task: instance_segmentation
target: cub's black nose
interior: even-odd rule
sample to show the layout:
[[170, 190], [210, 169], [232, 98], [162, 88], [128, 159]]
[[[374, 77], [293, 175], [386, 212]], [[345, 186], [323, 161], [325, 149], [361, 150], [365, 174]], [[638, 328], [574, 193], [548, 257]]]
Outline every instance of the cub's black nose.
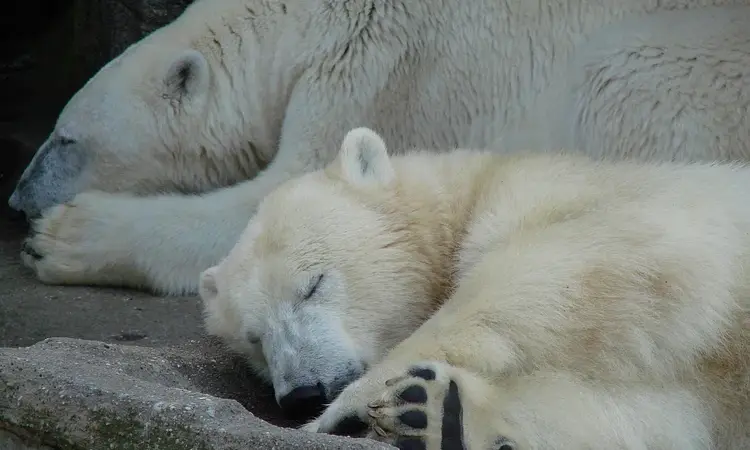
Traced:
[[307, 418], [319, 415], [323, 411], [326, 400], [324, 389], [322, 385], [318, 384], [319, 385], [302, 386], [294, 389], [279, 400], [279, 404], [286, 416], [295, 419], [300, 419]]

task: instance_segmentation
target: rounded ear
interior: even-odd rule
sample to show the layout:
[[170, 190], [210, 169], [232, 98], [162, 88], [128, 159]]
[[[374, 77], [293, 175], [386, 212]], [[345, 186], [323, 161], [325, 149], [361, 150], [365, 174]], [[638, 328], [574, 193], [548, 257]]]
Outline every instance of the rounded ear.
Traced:
[[199, 286], [199, 294], [204, 303], [211, 303], [218, 295], [218, 289], [216, 279], [217, 265], [204, 270], [200, 275]]
[[183, 52], [172, 62], [164, 78], [164, 83], [167, 95], [171, 97], [178, 97], [190, 96], [207, 89], [209, 78], [209, 68], [208, 63], [204, 56], [199, 52], [191, 49]]
[[395, 173], [390, 160], [385, 142], [375, 131], [365, 127], [351, 129], [343, 139], [337, 160], [341, 173], [346, 180], [354, 184], [367, 184], [388, 185], [395, 177]]

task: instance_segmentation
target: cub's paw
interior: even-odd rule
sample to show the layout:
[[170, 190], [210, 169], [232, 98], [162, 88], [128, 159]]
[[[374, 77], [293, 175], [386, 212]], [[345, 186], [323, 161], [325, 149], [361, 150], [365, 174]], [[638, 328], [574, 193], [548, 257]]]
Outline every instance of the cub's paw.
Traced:
[[[403, 375], [386, 381], [386, 388], [379, 399], [369, 403], [367, 414], [372, 420], [369, 438], [384, 441], [403, 450], [515, 450], [519, 448], [514, 441], [504, 436], [492, 435], [492, 430], [483, 430], [482, 436], [467, 436], [467, 415], [465, 409], [472, 407], [470, 399], [464, 393], [461, 386], [462, 382], [472, 382], [471, 377], [460, 370], [442, 362], [427, 362], [413, 366]], [[485, 432], [490, 432], [491, 437], [487, 440]]]
[[86, 193], [77, 195], [72, 201], [51, 208], [32, 224], [30, 234], [24, 242], [21, 251], [21, 258], [25, 266], [30, 267], [41, 281], [50, 284], [82, 284], [103, 282], [106, 272], [113, 260], [123, 253], [123, 245], [128, 239], [124, 224], [118, 222], [119, 215], [115, 204], [108, 201], [110, 194], [98, 193]]

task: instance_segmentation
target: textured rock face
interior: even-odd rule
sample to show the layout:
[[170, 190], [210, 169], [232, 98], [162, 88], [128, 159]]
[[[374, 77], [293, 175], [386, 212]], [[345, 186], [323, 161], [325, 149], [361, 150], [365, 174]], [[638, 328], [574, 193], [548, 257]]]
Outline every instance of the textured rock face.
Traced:
[[121, 53], [129, 45], [154, 30], [168, 23], [178, 16], [193, 0], [75, 0], [74, 12], [77, 41], [73, 43], [79, 58], [87, 58], [88, 63], [97, 67]]
[[[215, 396], [219, 391], [230, 392], [240, 387], [262, 393], [258, 386], [227, 386], [242, 379], [235, 377], [217, 377], [221, 367], [227, 364], [226, 356], [212, 354], [219, 348], [209, 342], [195, 342], [180, 348], [156, 349], [54, 337], [29, 347], [0, 349], [0, 445], [7, 444], [1, 448], [74, 450], [115, 449], [191, 450], [256, 449], [382, 449], [393, 448], [369, 440], [344, 438], [308, 433], [291, 428], [280, 428], [257, 417], [236, 400]], [[256, 397], [253, 401], [262, 402], [270, 399]]]

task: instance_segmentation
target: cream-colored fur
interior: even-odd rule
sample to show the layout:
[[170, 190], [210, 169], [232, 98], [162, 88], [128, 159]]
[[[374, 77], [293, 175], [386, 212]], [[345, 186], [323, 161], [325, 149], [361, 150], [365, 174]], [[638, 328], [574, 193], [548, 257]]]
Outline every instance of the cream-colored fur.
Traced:
[[[339, 156], [327, 168], [285, 183], [264, 200], [236, 246], [221, 263], [200, 275], [200, 293], [206, 307], [206, 328], [246, 355], [258, 372], [272, 382], [279, 399], [299, 385], [321, 386], [332, 404], [305, 429], [332, 433], [344, 418], [354, 415], [372, 427], [371, 436], [396, 444], [408, 437], [424, 440], [428, 449], [441, 449], [442, 403], [452, 379], [457, 385], [462, 404], [463, 441], [466, 449], [566, 449], [733, 450], [750, 447], [750, 242], [750, 168], [731, 164], [605, 162], [564, 154], [502, 156], [485, 151], [417, 152], [389, 158], [383, 140], [369, 129], [355, 129], [344, 138]], [[425, 404], [407, 405], [397, 397], [409, 386], [423, 386], [429, 398]], [[422, 430], [398, 422], [408, 408], [425, 411], [428, 425]], [[434, 371], [432, 382], [406, 374], [415, 366]], [[343, 377], [350, 383], [339, 395], [335, 381]], [[347, 378], [343, 367], [359, 367], [361, 372]]]
[[[142, 40], [100, 71], [65, 107], [50, 137], [24, 175], [10, 203], [33, 216], [51, 206], [36, 223], [22, 257], [43, 282], [66, 284], [120, 284], [170, 293], [195, 292], [198, 273], [226, 255], [264, 196], [286, 180], [329, 164], [342, 137], [351, 127], [368, 126], [384, 136], [395, 154], [416, 146], [439, 152], [458, 147], [491, 148], [508, 153], [520, 149], [548, 150], [563, 146], [596, 157], [677, 160], [748, 159], [750, 74], [750, 0], [443, 0], [349, 0], [199, 0], [177, 20]], [[187, 197], [174, 191], [203, 193]]]

